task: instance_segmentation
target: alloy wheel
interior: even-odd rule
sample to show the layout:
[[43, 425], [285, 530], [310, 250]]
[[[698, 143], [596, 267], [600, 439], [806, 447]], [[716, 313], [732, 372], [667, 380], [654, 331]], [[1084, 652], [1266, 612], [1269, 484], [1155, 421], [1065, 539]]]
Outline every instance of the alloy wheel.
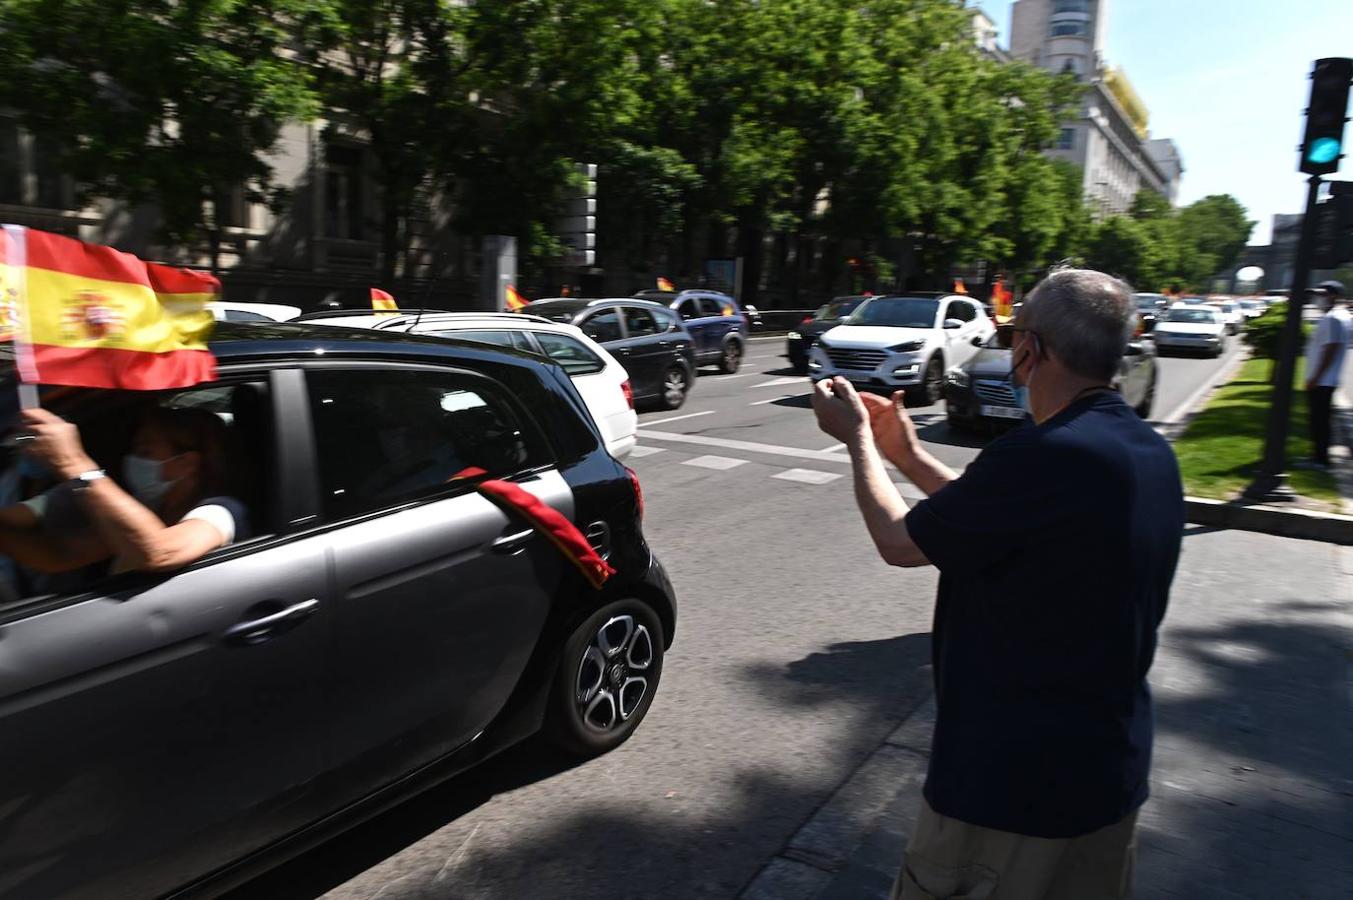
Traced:
[[674, 409], [682, 405], [687, 389], [687, 377], [684, 369], [674, 367], [665, 374], [663, 384], [663, 399], [669, 409]]
[[611, 732], [624, 725], [640, 707], [649, 690], [649, 673], [655, 658], [653, 639], [647, 628], [627, 614], [610, 618], [591, 639], [582, 656], [574, 681], [573, 697], [582, 722], [587, 729], [597, 733]]

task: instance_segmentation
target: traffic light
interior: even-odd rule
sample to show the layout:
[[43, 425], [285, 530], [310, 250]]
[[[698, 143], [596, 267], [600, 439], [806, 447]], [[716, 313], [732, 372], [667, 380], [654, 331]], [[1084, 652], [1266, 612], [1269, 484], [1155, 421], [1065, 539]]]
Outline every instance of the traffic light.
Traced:
[[1312, 86], [1307, 115], [1307, 126], [1301, 150], [1300, 172], [1312, 175], [1323, 175], [1338, 171], [1342, 152], [1350, 84], [1353, 79], [1353, 58], [1323, 58], [1315, 61], [1311, 77]]
[[1311, 262], [1314, 268], [1333, 269], [1353, 260], [1353, 182], [1331, 182], [1332, 197], [1315, 208], [1316, 219]]

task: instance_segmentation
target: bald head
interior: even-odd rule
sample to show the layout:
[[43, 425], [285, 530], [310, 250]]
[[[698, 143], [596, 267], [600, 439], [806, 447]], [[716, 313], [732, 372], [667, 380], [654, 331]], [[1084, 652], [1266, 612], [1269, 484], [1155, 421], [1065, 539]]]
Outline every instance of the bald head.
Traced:
[[1133, 331], [1136, 312], [1130, 288], [1122, 281], [1097, 271], [1081, 269], [1063, 269], [1052, 273], [1035, 287], [1025, 300], [1017, 322], [1019, 327], [1037, 334], [1044, 349], [1056, 356], [1067, 369], [1084, 377], [1109, 382], [1114, 375]]

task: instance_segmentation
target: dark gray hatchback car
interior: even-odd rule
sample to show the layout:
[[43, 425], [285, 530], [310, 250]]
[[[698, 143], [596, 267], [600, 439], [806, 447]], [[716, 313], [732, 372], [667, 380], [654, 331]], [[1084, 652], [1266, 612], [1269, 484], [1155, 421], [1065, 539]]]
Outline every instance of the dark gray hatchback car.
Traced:
[[[227, 423], [236, 496], [247, 508], [253, 532], [173, 574], [109, 573], [106, 565], [51, 579], [4, 560], [0, 607], [0, 896], [24, 898], [133, 898], [218, 892], [419, 788], [462, 770], [541, 729], [570, 753], [603, 753], [626, 740], [650, 707], [676, 623], [675, 592], [641, 532], [643, 501], [635, 475], [609, 456], [567, 374], [541, 357], [478, 344], [304, 325], [224, 325], [213, 339], [220, 380], [189, 389], [154, 394], [62, 389], [48, 391], [43, 403], [79, 426], [90, 454], [111, 473], [129, 449], [129, 421], [148, 405], [205, 409]], [[482, 477], [508, 480], [571, 519], [617, 574], [594, 590], [544, 535], [473, 488]], [[17, 500], [13, 441], [7, 441], [3, 501]], [[12, 365], [0, 374], [0, 397], [15, 396]], [[471, 466], [488, 475], [455, 477]]]

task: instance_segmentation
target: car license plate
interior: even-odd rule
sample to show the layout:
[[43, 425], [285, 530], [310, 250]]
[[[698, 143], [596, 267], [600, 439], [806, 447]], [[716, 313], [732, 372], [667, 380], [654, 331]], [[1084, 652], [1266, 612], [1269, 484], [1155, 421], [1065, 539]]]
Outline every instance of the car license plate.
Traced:
[[995, 418], [1016, 419], [1023, 419], [1026, 412], [1022, 409], [1002, 406], [982, 405], [980, 408], [981, 415]]

